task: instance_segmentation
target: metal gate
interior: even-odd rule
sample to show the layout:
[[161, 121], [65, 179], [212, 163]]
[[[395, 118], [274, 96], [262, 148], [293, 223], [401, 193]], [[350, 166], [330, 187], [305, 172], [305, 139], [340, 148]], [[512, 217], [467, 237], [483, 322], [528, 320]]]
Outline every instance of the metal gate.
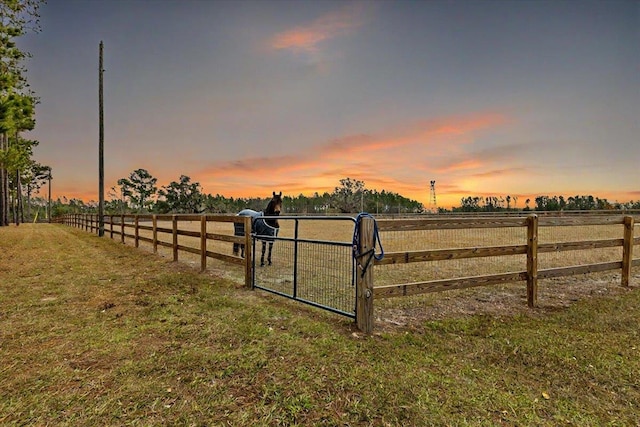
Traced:
[[[268, 265], [269, 242], [264, 243], [260, 235], [252, 235], [253, 246], [252, 255], [253, 287], [289, 298], [345, 316], [355, 318], [356, 301], [355, 265], [352, 254], [352, 241], [355, 221], [353, 217], [308, 216], [304, 217], [280, 216], [278, 220], [280, 225], [278, 236], [274, 238], [271, 257], [272, 263]], [[260, 267], [263, 244], [265, 249], [264, 261], [266, 266]]]

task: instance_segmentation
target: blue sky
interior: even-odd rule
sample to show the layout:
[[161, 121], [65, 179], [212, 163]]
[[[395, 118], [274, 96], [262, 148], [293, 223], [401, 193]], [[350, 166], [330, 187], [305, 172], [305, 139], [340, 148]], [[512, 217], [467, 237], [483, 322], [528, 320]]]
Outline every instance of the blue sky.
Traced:
[[28, 80], [41, 101], [36, 111], [36, 129], [27, 136], [40, 141], [35, 158], [53, 168], [53, 197], [98, 199], [98, 45], [104, 41], [105, 121], [105, 181], [107, 189], [135, 169], [146, 168], [163, 186], [185, 174], [202, 185], [204, 192], [236, 197], [267, 196], [274, 190], [293, 196], [333, 190], [345, 176], [365, 181], [367, 188], [392, 191], [429, 204], [429, 182], [435, 179], [439, 206], [458, 205], [461, 197], [478, 195], [517, 196], [520, 206], [537, 195], [593, 195], [619, 201], [640, 200], [640, 1], [288, 1], [52, 0], [41, 8], [42, 33], [26, 37], [20, 44], [34, 55], [28, 62]]

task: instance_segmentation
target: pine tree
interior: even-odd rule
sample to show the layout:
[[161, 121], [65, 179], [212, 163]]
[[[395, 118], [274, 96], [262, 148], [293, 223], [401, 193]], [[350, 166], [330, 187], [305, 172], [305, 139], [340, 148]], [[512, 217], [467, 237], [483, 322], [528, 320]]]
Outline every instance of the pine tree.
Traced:
[[31, 31], [39, 31], [39, 8], [43, 0], [1, 0], [0, 5], [0, 226], [6, 226], [9, 222], [9, 178], [10, 171], [18, 172], [18, 166], [15, 162], [18, 156], [10, 150], [10, 139], [14, 138], [17, 146], [19, 141], [19, 132], [25, 130], [33, 128], [33, 107], [35, 99], [30, 91], [25, 75], [24, 60], [31, 55], [19, 49], [16, 44], [15, 39]]

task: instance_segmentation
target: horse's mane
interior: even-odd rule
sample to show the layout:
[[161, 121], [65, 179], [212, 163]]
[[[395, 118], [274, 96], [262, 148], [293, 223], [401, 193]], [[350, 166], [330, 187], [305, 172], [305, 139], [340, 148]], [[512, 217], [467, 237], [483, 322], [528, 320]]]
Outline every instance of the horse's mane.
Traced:
[[273, 215], [274, 215], [276, 211], [275, 210], [276, 203], [272, 200], [267, 204], [267, 206], [264, 211], [263, 211], [266, 216]]

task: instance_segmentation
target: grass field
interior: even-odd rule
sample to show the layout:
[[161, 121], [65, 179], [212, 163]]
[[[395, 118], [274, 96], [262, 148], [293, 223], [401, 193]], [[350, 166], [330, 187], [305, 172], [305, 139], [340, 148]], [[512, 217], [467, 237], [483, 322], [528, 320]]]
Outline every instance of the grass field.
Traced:
[[637, 286], [602, 296], [595, 294], [556, 310], [510, 315], [478, 314], [427, 320], [365, 336], [354, 330], [351, 320], [259, 292], [242, 289], [219, 268], [200, 275], [196, 269], [67, 226], [43, 224], [0, 227], [0, 425], [333, 425], [426, 425], [479, 426], [514, 425], [637, 426], [640, 400], [640, 295]]

